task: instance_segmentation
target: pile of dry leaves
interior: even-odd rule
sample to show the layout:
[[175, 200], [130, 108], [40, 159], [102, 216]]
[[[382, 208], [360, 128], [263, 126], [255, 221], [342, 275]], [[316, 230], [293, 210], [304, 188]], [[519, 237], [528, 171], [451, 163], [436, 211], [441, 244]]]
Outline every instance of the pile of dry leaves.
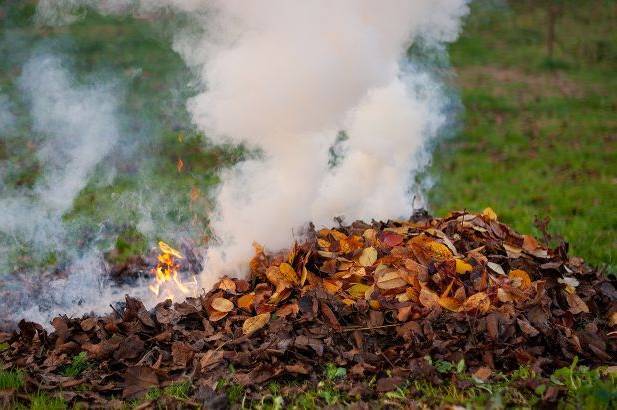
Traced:
[[[270, 254], [257, 245], [249, 280], [223, 278], [212, 291], [180, 303], [163, 302], [149, 312], [139, 300], [127, 297], [124, 307], [104, 316], [76, 318], [58, 317], [53, 320], [54, 332], [48, 333], [38, 324], [22, 321], [17, 332], [0, 334], [0, 341], [9, 345], [0, 355], [3, 369], [20, 368], [27, 372], [25, 391], [60, 390], [67, 400], [95, 403], [114, 397], [132, 400], [150, 389], [189, 379], [193, 387], [192, 404], [211, 399], [214, 386], [222, 377], [246, 386], [260, 385], [272, 379], [318, 381], [327, 362], [346, 368], [350, 388], [363, 395], [362, 380], [375, 375], [385, 391], [404, 378], [422, 378], [438, 382], [438, 375], [425, 357], [456, 362], [463, 358], [470, 370], [487, 379], [493, 371], [509, 371], [526, 364], [543, 373], [569, 364], [575, 356], [589, 364], [615, 364], [617, 356], [617, 294], [615, 283], [577, 258], [568, 256], [566, 244], [551, 250], [532, 237], [514, 232], [489, 209], [480, 215], [458, 212], [441, 219], [416, 217], [409, 221], [364, 222], [311, 232], [304, 243], [294, 245], [289, 251]], [[79, 352], [86, 352], [90, 366], [76, 377], [64, 376], [62, 371]]]

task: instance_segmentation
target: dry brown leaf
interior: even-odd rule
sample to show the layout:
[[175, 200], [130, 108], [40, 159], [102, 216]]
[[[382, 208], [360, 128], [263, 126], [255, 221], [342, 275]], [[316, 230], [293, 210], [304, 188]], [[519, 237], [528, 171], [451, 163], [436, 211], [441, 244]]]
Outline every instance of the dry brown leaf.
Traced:
[[581, 313], [589, 313], [589, 309], [586, 303], [575, 293], [566, 293], [566, 298], [570, 307], [569, 310], [574, 315]]
[[420, 292], [419, 297], [419, 302], [424, 306], [428, 308], [431, 308], [439, 304], [439, 296], [434, 292], [425, 287], [423, 287]]
[[226, 277], [221, 279], [219, 283], [218, 288], [228, 292], [235, 293], [236, 291], [236, 285], [234, 281], [231, 279]]
[[405, 286], [407, 285], [407, 281], [403, 280], [397, 271], [390, 271], [392, 272], [387, 272], [377, 278], [375, 285], [379, 288], [385, 290], [393, 289]]
[[224, 298], [218, 297], [219, 298], [214, 298], [211, 303], [211, 307], [215, 310], [219, 312], [230, 312], [234, 307], [234, 303], [229, 300]]
[[243, 334], [247, 335], [251, 334], [262, 328], [269, 322], [271, 315], [270, 313], [264, 313], [251, 317], [245, 320], [242, 326]]
[[214, 310], [209, 313], [209, 319], [210, 321], [215, 322], [220, 320], [227, 316], [230, 313], [228, 312], [221, 312]]

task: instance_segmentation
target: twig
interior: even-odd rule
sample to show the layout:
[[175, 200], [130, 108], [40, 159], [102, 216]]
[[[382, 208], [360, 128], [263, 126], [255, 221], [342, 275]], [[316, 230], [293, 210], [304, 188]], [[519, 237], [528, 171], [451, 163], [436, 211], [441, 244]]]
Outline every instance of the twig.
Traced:
[[371, 330], [376, 329], [387, 328], [391, 327], [400, 326], [399, 324], [388, 324], [390, 325], [386, 325], [371, 327], [363, 327], [349, 328], [345, 328], [341, 330], [341, 332], [345, 332], [359, 330]]

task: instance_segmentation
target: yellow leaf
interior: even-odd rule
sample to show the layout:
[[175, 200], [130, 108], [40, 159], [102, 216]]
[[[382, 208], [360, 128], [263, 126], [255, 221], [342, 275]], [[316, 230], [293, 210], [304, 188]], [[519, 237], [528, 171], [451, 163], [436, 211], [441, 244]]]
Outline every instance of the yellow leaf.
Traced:
[[457, 312], [460, 310], [461, 304], [458, 300], [452, 297], [447, 297], [443, 296], [438, 299], [438, 301], [439, 305], [446, 309], [451, 310], [449, 311]]
[[531, 280], [528, 274], [523, 270], [517, 269], [511, 271], [508, 276], [512, 282], [515, 287], [519, 287], [523, 290], [528, 289], [531, 285]]
[[279, 269], [285, 281], [286, 281], [293, 284], [298, 284], [299, 280], [298, 276], [296, 272], [290, 264], [286, 263], [281, 263], [279, 267]]
[[242, 326], [243, 334], [248, 335], [253, 333], [262, 328], [269, 322], [271, 315], [270, 313], [264, 313], [251, 317], [245, 320]]
[[482, 215], [489, 219], [490, 220], [497, 220], [497, 215], [492, 208], [488, 207], [483, 210]]
[[350, 296], [357, 299], [364, 298], [365, 296], [366, 291], [371, 288], [370, 286], [360, 283], [355, 283], [357, 284], [353, 284], [350, 288], [346, 289]]
[[460, 259], [456, 259], [456, 273], [461, 275], [469, 272], [473, 269], [472, 265]]
[[359, 259], [360, 266], [361, 265], [365, 267], [368, 267], [373, 265], [377, 259], [377, 250], [373, 247], [369, 247], [364, 249]]
[[166, 253], [175, 256], [176, 258], [183, 259], [184, 257], [179, 251], [173, 248], [164, 242], [160, 240], [158, 244], [160, 249], [163, 253]]
[[211, 307], [215, 310], [219, 312], [229, 312], [234, 309], [234, 304], [230, 300], [223, 298], [217, 297], [219, 298], [214, 298], [211, 303]]
[[379, 310], [381, 307], [381, 305], [379, 301], [377, 300], [372, 299], [371, 301], [370, 299], [368, 303], [371, 308], [375, 310]]

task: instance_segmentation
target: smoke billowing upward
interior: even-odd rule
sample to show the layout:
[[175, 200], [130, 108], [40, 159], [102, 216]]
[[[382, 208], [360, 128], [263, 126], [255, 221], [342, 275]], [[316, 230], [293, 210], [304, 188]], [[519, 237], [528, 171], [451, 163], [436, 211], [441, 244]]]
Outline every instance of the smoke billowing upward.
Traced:
[[[207, 252], [201, 284], [207, 288], [222, 274], [243, 274], [251, 257], [253, 240], [271, 249], [286, 247], [308, 222], [329, 226], [335, 217], [353, 219], [385, 219], [409, 216], [413, 197], [423, 194], [413, 183], [415, 176], [430, 162], [429, 144], [448, 120], [446, 110], [450, 97], [430, 68], [407, 55], [410, 46], [418, 41], [426, 53], [445, 55], [445, 45], [458, 37], [461, 17], [467, 13], [467, 0], [388, 0], [293, 1], [277, 0], [250, 2], [239, 0], [118, 0], [102, 2], [87, 0], [41, 0], [38, 11], [39, 22], [69, 24], [84, 5], [103, 13], [127, 13], [155, 15], [160, 12], [181, 14], [188, 23], [174, 35], [174, 48], [196, 75], [201, 89], [186, 103], [194, 123], [214, 143], [243, 144], [250, 152], [245, 160], [224, 171], [214, 196], [216, 206], [209, 225], [216, 236]], [[116, 143], [118, 129], [97, 126], [101, 123], [114, 124], [114, 102], [104, 86], [78, 87], [68, 83], [60, 61], [48, 56], [37, 56], [31, 66], [46, 65], [41, 78], [35, 68], [24, 67], [22, 91], [30, 96], [35, 128], [48, 134], [54, 143], [44, 145], [36, 154], [47, 164], [63, 164], [45, 169], [45, 177], [27, 194], [46, 206], [36, 210], [61, 216], [84, 186], [88, 173]], [[52, 108], [56, 105], [70, 107], [70, 122]], [[95, 105], [95, 111], [79, 111]], [[5, 111], [0, 96], [0, 115]], [[56, 144], [65, 137], [67, 144]]]
[[[414, 174], [425, 166], [427, 143], [445, 122], [440, 84], [405, 58], [407, 50], [414, 40], [422, 39], [424, 46], [443, 52], [443, 44], [456, 38], [461, 17], [467, 10], [465, 1], [313, 1], [291, 2], [285, 1], [249, 2], [224, 0], [207, 3], [212, 12], [203, 14], [204, 36], [200, 38], [180, 38], [177, 44], [188, 61], [198, 65], [206, 90], [189, 101], [195, 123], [212, 138], [242, 143], [260, 150], [260, 157], [244, 161], [225, 173], [217, 195], [217, 209], [211, 225], [220, 242], [209, 250], [204, 285], [210, 285], [219, 273], [243, 272], [252, 253], [251, 244], [253, 240], [272, 248], [288, 246], [294, 231], [311, 220], [318, 226], [331, 224], [334, 216], [342, 216], [349, 220], [405, 217], [411, 210], [411, 181]], [[342, 156], [334, 168], [329, 166], [329, 152], [340, 130], [347, 136], [339, 148]], [[212, 27], [225, 27], [224, 31], [211, 35]]]

